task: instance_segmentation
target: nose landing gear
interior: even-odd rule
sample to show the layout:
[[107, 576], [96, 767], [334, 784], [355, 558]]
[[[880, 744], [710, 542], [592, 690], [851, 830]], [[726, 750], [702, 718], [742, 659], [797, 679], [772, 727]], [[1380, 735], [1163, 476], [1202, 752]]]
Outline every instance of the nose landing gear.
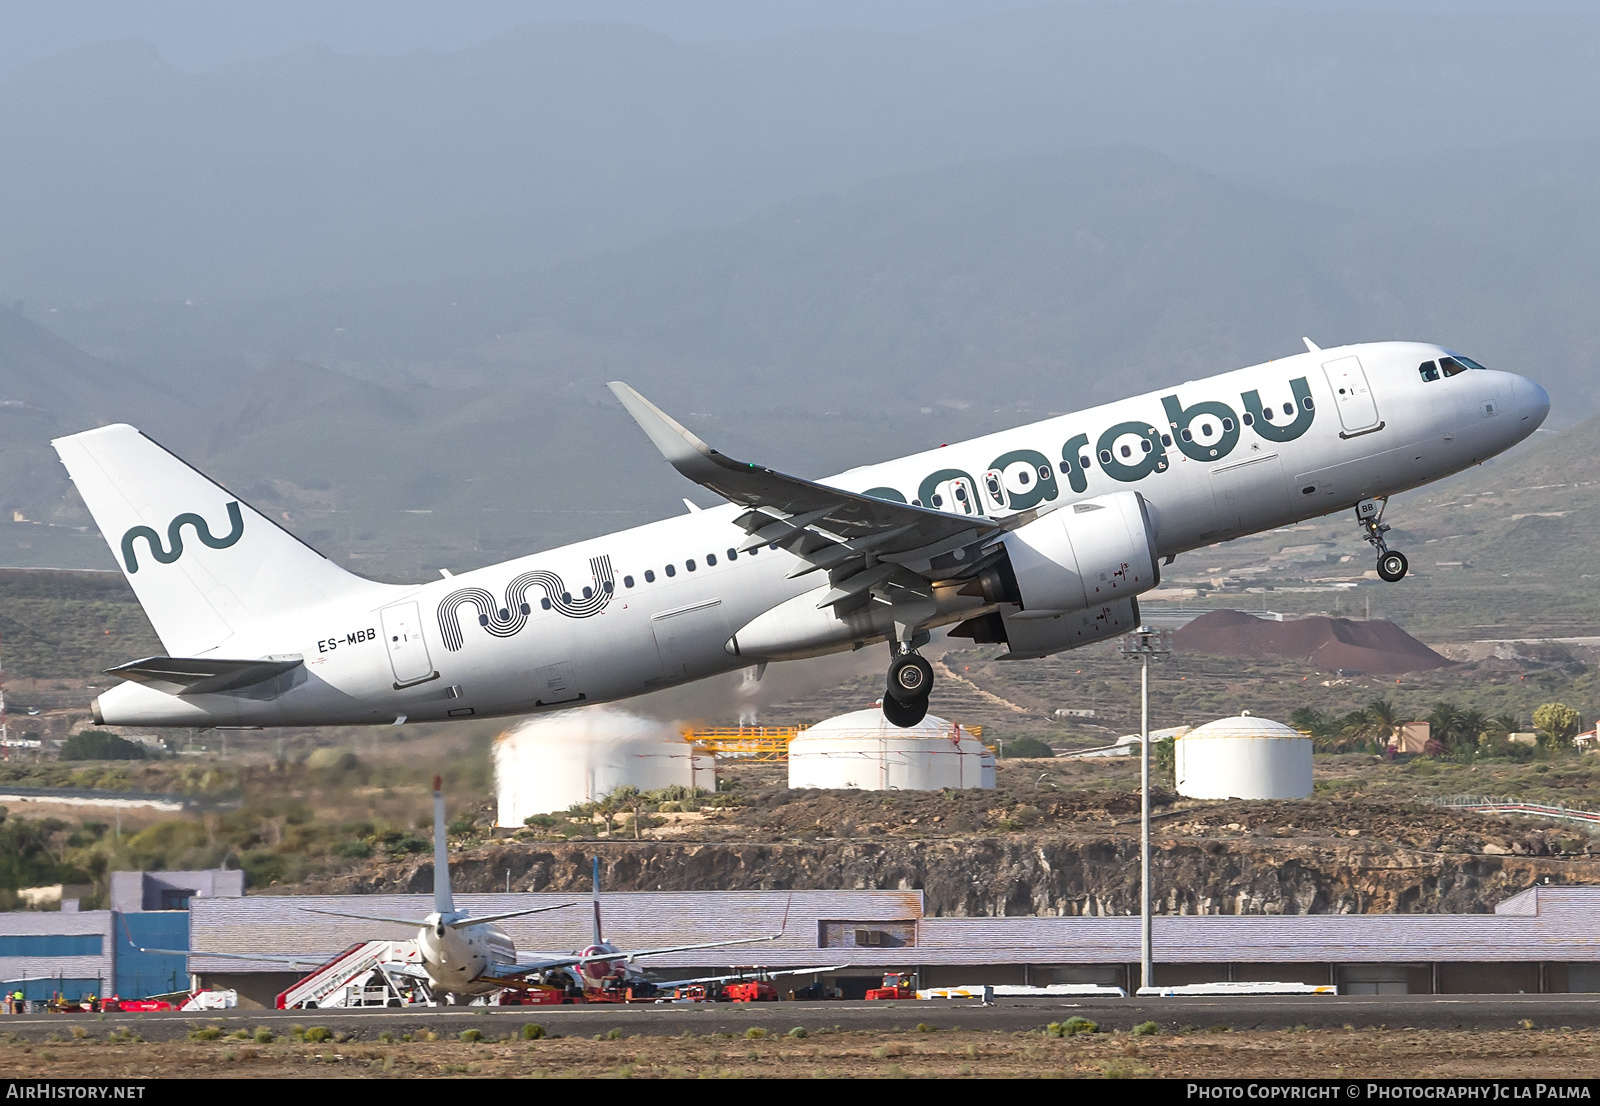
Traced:
[[929, 662], [904, 645], [894, 658], [888, 672], [886, 692], [882, 705], [885, 718], [897, 727], [905, 728], [916, 725], [926, 716], [933, 683], [933, 672]]
[[1365, 532], [1364, 538], [1378, 552], [1377, 571], [1380, 578], [1387, 582], [1397, 582], [1405, 577], [1408, 571], [1408, 560], [1402, 552], [1389, 549], [1383, 535], [1392, 528], [1381, 521], [1387, 502], [1387, 497], [1360, 501], [1356, 508], [1357, 521]]

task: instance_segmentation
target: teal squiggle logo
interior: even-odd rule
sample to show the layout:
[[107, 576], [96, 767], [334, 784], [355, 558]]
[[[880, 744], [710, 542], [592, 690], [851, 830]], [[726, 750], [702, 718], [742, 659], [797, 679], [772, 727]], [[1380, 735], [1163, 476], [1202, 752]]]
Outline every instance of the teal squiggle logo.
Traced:
[[238, 542], [243, 535], [244, 525], [239, 503], [235, 501], [227, 503], [226, 507], [231, 529], [225, 536], [219, 538], [212, 535], [206, 520], [198, 514], [190, 512], [183, 513], [173, 518], [168, 527], [168, 541], [170, 553], [162, 544], [160, 535], [153, 529], [144, 525], [132, 527], [122, 536], [121, 549], [128, 574], [136, 573], [139, 567], [134, 542], [140, 536], [147, 540], [150, 554], [161, 564], [172, 564], [183, 554], [182, 527], [192, 525], [199, 540], [208, 547], [214, 549], [229, 548]]

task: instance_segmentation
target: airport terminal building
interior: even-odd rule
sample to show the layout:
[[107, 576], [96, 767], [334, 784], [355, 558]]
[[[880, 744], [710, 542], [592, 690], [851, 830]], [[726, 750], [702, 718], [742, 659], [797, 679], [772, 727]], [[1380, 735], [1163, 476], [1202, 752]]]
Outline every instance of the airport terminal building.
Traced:
[[[670, 978], [717, 973], [732, 967], [825, 968], [817, 975], [858, 999], [888, 971], [914, 972], [923, 987], [1001, 984], [1087, 983], [1137, 988], [1140, 925], [1138, 917], [926, 917], [920, 891], [745, 891], [737, 892], [613, 892], [602, 895], [606, 939], [623, 949], [756, 938], [749, 946], [655, 956], [639, 963], [654, 974]], [[1600, 992], [1600, 887], [1539, 886], [1501, 902], [1493, 913], [1462, 915], [1159, 916], [1154, 920], [1155, 980], [1159, 985], [1260, 981], [1336, 985], [1345, 994]], [[203, 986], [238, 989], [241, 1005], [268, 1005], [304, 973], [284, 972], [282, 964], [207, 957], [209, 953], [335, 956], [363, 940], [410, 938], [408, 928], [308, 913], [305, 908], [417, 917], [432, 909], [431, 898], [420, 895], [203, 897], [190, 902], [190, 971]], [[457, 905], [481, 915], [568, 902], [575, 907], [501, 922], [521, 956], [569, 952], [589, 943], [591, 919], [587, 894], [460, 894]]]
[[[606, 938], [623, 949], [753, 938], [749, 944], [650, 957], [639, 964], [663, 979], [715, 974], [734, 968], [819, 968], [814, 976], [856, 998], [890, 971], [915, 973], [920, 986], [1091, 984], [1134, 990], [1138, 985], [1139, 921], [1138, 917], [927, 917], [921, 891], [608, 892], [601, 896]], [[428, 895], [245, 896], [240, 872], [113, 873], [111, 910], [0, 913], [0, 978], [32, 999], [117, 993], [126, 998], [204, 987], [238, 990], [241, 1005], [266, 1007], [307, 972], [286, 970], [282, 962], [232, 958], [254, 954], [331, 960], [363, 941], [413, 938], [409, 927], [308, 913], [307, 908], [418, 918], [433, 908]], [[1485, 914], [1158, 916], [1153, 923], [1156, 983], [1163, 986], [1221, 982], [1290, 982], [1336, 986], [1344, 994], [1508, 993], [1600, 992], [1600, 887], [1538, 886], [1513, 896]], [[501, 922], [521, 957], [568, 953], [590, 943], [591, 914], [586, 893], [457, 895], [458, 905], [479, 916], [567, 902], [573, 907]], [[190, 949], [189, 960], [140, 948]], [[792, 987], [805, 987], [813, 975], [790, 976]]]

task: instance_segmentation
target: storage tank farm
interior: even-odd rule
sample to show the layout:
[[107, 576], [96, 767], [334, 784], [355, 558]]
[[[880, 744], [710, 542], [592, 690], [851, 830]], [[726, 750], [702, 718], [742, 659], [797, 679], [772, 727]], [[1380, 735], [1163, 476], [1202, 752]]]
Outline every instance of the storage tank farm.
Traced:
[[995, 755], [976, 737], [950, 721], [930, 715], [917, 725], [902, 729], [888, 722], [879, 708], [871, 708], [826, 719], [798, 733], [788, 745], [788, 784], [791, 789], [932, 790], [947, 788], [995, 788]]
[[1282, 799], [1307, 797], [1312, 791], [1312, 743], [1309, 737], [1285, 725], [1268, 719], [1246, 713], [1209, 722], [1179, 735], [1175, 740], [1175, 780], [1178, 793], [1187, 797], [1203, 799]]
[[622, 785], [650, 791], [676, 785], [713, 791], [716, 787], [715, 757], [692, 746], [673, 724], [598, 705], [525, 721], [496, 737], [493, 752], [497, 797], [497, 826], [521, 827], [529, 816], [567, 810], [571, 805], [598, 801]]

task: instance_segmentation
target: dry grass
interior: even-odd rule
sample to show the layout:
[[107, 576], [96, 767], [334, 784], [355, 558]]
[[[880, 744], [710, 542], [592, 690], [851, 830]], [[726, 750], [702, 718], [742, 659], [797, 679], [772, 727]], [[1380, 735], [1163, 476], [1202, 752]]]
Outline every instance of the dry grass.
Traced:
[[1483, 1031], [1359, 1030], [1244, 1031], [1135, 1037], [1119, 1033], [1053, 1038], [1039, 1034], [932, 1030], [926, 1033], [814, 1032], [803, 1038], [682, 1037], [560, 1038], [531, 1041], [281, 1044], [261, 1045], [236, 1041], [139, 1043], [98, 1040], [0, 1044], [0, 1064], [11, 1078], [348, 1076], [359, 1077], [471, 1076], [476, 1077], [933, 1077], [1513, 1077], [1593, 1078], [1600, 1075], [1600, 1031], [1536, 1030]]

